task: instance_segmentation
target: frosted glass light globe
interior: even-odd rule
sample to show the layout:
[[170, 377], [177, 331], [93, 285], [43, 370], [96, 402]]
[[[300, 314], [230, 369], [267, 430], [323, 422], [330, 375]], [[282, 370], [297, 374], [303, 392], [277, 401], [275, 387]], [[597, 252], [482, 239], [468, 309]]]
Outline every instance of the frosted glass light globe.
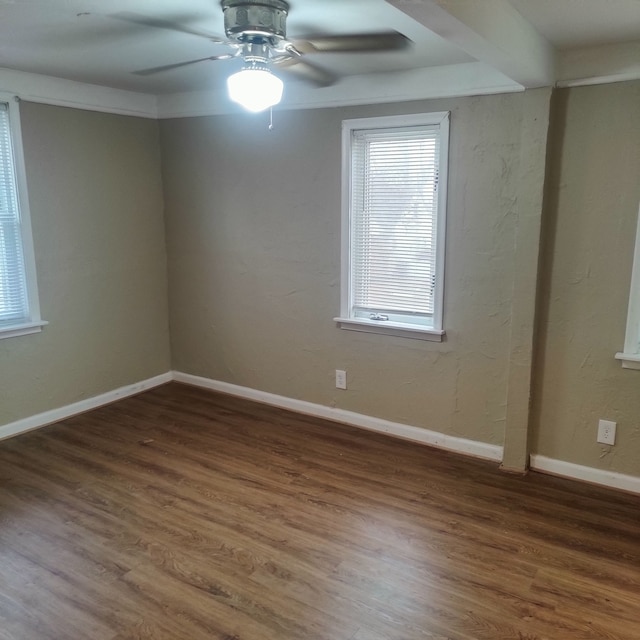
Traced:
[[274, 75], [269, 70], [262, 68], [246, 68], [230, 76], [227, 80], [227, 85], [230, 99], [252, 112], [259, 112], [279, 103], [282, 97], [283, 89], [283, 83], [281, 79]]

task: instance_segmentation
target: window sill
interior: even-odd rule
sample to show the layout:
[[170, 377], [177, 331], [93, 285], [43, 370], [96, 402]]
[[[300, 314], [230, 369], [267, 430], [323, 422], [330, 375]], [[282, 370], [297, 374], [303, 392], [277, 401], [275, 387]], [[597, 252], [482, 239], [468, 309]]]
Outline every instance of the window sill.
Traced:
[[622, 362], [622, 367], [628, 369], [640, 370], [640, 354], [629, 353], [619, 352], [614, 357]]
[[34, 322], [8, 326], [4, 327], [0, 327], [0, 339], [10, 338], [20, 336], [36, 333], [41, 331], [42, 327], [49, 323], [45, 321], [37, 321], [39, 322]]
[[401, 337], [436, 342], [442, 342], [446, 331], [427, 328], [421, 328], [414, 325], [385, 321], [384, 323], [362, 319], [357, 319], [341, 318], [334, 318], [340, 329]]

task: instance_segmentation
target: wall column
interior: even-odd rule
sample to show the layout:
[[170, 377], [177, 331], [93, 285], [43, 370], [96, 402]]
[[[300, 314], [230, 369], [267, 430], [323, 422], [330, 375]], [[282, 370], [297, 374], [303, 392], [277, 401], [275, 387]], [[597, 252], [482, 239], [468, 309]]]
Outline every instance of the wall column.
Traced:
[[523, 97], [517, 214], [518, 220], [516, 228], [513, 290], [509, 348], [507, 402], [502, 469], [506, 471], [524, 473], [529, 466], [529, 452], [528, 448], [532, 373], [538, 270], [539, 264], [547, 147], [552, 88], [526, 90]]

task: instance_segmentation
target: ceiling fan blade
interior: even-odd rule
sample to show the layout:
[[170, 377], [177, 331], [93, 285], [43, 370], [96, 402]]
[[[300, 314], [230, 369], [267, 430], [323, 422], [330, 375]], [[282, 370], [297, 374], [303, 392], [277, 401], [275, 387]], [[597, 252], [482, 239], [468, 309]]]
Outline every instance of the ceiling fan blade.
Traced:
[[147, 76], [193, 64], [204, 61], [215, 60], [225, 60], [235, 57], [230, 54], [222, 54], [224, 55], [213, 56], [181, 62], [145, 69], [132, 72], [136, 75], [143, 76]]
[[400, 50], [406, 48], [411, 44], [411, 40], [399, 32], [393, 31], [362, 34], [308, 36], [293, 42], [294, 46], [303, 53], [339, 53], [385, 51]]
[[110, 15], [110, 17], [127, 22], [143, 26], [151, 27], [179, 32], [205, 38], [216, 43], [227, 43], [226, 39], [214, 34], [177, 23], [129, 12], [119, 12]]
[[274, 63], [279, 69], [294, 74], [300, 78], [320, 87], [325, 87], [335, 83], [338, 78], [333, 74], [321, 68], [298, 57], [293, 57], [283, 57], [274, 59]]

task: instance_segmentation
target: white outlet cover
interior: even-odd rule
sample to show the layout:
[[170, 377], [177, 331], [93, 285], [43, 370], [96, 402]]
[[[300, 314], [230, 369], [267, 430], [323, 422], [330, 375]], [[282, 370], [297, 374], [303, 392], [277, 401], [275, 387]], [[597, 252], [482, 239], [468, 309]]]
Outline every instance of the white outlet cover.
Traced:
[[335, 383], [337, 388], [347, 390], [347, 375], [346, 371], [342, 370], [336, 370], [335, 372], [336, 378]]
[[617, 426], [616, 422], [605, 420], [599, 420], [598, 429], [597, 442], [602, 444], [615, 445], [616, 427]]

